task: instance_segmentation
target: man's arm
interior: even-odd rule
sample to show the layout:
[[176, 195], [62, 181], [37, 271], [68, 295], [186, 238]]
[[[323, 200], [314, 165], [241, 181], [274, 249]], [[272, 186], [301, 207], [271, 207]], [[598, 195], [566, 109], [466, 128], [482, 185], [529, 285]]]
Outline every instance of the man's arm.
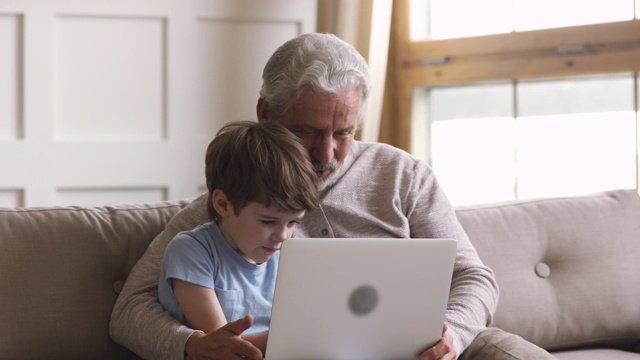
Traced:
[[448, 328], [448, 332], [452, 335], [454, 348], [458, 355], [462, 353], [478, 334], [490, 324], [498, 303], [498, 287], [492, 270], [482, 262], [463, 228], [458, 221], [454, 210], [430, 168], [421, 163], [416, 163], [414, 180], [410, 187], [409, 206], [411, 210], [409, 215], [412, 237], [439, 238], [453, 238], [457, 240], [457, 250], [450, 293], [445, 318]]
[[113, 309], [110, 324], [110, 335], [114, 341], [126, 347], [145, 359], [180, 359], [184, 357], [185, 344], [194, 331], [181, 324], [168, 313], [159, 303], [157, 291], [162, 258], [167, 245], [178, 232], [191, 229], [196, 226], [208, 221], [205, 202], [207, 195], [201, 195], [172, 218], [165, 228], [153, 241], [143, 256], [134, 267], [129, 275]]

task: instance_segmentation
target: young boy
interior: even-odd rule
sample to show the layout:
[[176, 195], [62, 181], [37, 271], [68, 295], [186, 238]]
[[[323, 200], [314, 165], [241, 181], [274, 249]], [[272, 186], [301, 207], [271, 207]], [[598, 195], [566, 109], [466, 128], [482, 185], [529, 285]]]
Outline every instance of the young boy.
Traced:
[[178, 320], [194, 329], [209, 333], [248, 314], [253, 315], [254, 323], [242, 336], [264, 352], [271, 311], [280, 248], [284, 240], [290, 238], [295, 227], [306, 211], [316, 207], [318, 203], [316, 180], [317, 176], [304, 147], [298, 138], [276, 122], [257, 122], [244, 121], [231, 123], [223, 127], [209, 145], [206, 155], [206, 182], [208, 190], [207, 210], [212, 222], [201, 225], [190, 231], [179, 233], [169, 244], [164, 255], [158, 291], [160, 303]]

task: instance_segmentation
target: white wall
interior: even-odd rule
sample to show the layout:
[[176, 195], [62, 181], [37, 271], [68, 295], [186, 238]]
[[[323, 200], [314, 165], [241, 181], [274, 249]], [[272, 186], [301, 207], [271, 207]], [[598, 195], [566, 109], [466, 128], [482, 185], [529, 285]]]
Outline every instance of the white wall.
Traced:
[[145, 202], [192, 197], [204, 191], [204, 151], [220, 126], [231, 120], [254, 119], [262, 68], [270, 55], [281, 43], [301, 33], [316, 31], [316, 0], [39, 0], [1, 1], [0, 5], [0, 206], [93, 205]]

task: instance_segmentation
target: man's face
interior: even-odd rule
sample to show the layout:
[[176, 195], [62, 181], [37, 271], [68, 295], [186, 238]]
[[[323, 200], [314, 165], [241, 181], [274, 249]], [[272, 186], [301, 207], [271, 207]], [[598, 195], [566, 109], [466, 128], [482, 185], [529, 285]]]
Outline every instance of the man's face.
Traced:
[[317, 174], [320, 179], [325, 178], [340, 165], [348, 154], [357, 126], [358, 113], [360, 106], [361, 90], [352, 90], [342, 93], [338, 96], [312, 91], [305, 91], [298, 96], [284, 114], [281, 123], [300, 138], [308, 151]]

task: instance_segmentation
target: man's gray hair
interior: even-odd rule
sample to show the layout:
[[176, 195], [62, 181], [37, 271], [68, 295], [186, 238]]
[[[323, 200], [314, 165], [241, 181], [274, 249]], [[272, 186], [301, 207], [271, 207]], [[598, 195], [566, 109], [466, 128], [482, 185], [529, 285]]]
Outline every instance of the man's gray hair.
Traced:
[[361, 99], [358, 117], [358, 127], [362, 124], [367, 100], [370, 90], [368, 65], [360, 53], [352, 45], [331, 34], [307, 33], [286, 42], [277, 49], [266, 64], [263, 73], [263, 83], [259, 94], [267, 102], [270, 118], [277, 120], [282, 119], [284, 113], [291, 102], [293, 96], [298, 95], [300, 91], [311, 90], [337, 95], [343, 92], [357, 89], [361, 89]]

